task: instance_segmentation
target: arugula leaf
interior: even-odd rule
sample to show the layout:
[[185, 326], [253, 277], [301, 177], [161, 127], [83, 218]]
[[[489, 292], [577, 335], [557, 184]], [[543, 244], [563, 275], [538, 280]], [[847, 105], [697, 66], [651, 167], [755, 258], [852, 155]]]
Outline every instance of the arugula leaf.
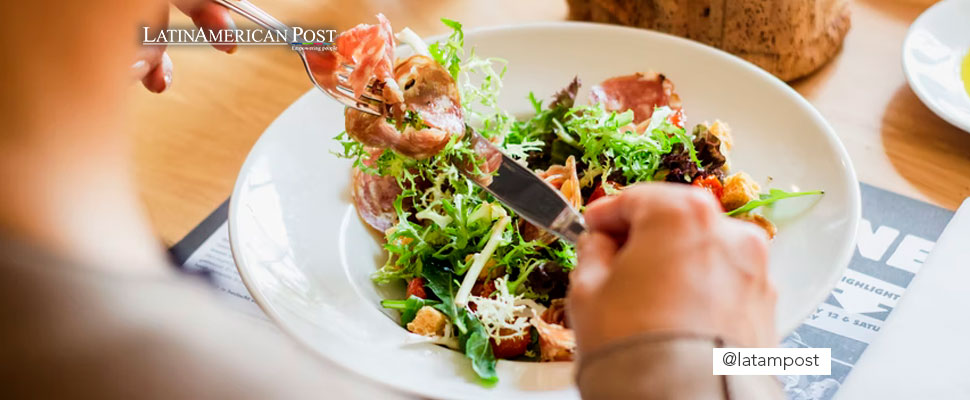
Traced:
[[433, 306], [437, 309], [445, 314], [458, 327], [460, 332], [464, 332], [467, 330], [459, 316], [460, 310], [453, 300], [457, 290], [450, 268], [441, 268], [433, 263], [428, 263], [434, 267], [424, 268], [422, 272], [422, 276], [425, 280], [425, 286], [431, 290], [439, 299], [441, 303]]
[[458, 327], [459, 347], [471, 361], [473, 369], [481, 379], [482, 384], [489, 385], [496, 383], [498, 379], [495, 369], [497, 361], [490, 346], [489, 337], [480, 321], [463, 307], [458, 307], [454, 301], [454, 296], [457, 290], [451, 270], [447, 268], [424, 268], [422, 275], [426, 281], [426, 285], [442, 302], [433, 306], [447, 316]]
[[468, 334], [460, 336], [460, 343], [462, 343], [465, 355], [472, 361], [472, 366], [484, 385], [494, 385], [498, 380], [496, 369], [496, 359], [493, 353], [490, 343], [490, 339], [482, 323], [475, 317], [463, 309], [462, 311], [465, 323], [468, 327]]
[[412, 322], [415, 317], [418, 310], [425, 306], [431, 306], [439, 304], [438, 301], [420, 298], [413, 295], [405, 300], [382, 300], [381, 303], [382, 307], [397, 310], [401, 313], [401, 322], [402, 326], [406, 326], [408, 323]]
[[766, 206], [783, 199], [812, 195], [821, 195], [825, 192], [820, 190], [816, 191], [796, 192], [789, 192], [779, 189], [772, 189], [766, 194], [760, 194], [759, 199], [753, 200], [750, 201], [738, 208], [726, 213], [726, 215], [731, 216], [751, 211], [759, 207]]

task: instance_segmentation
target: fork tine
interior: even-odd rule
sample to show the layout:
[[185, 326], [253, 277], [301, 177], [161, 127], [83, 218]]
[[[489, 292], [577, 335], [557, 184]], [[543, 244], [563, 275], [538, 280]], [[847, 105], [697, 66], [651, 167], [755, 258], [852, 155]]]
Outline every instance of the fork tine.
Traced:
[[[345, 86], [341, 85], [337, 85], [336, 88], [337, 89], [348, 94], [349, 96], [353, 97], [354, 92], [352, 88]], [[381, 98], [370, 96], [363, 93], [360, 97], [365, 100], [371, 102], [382, 102]]]
[[[346, 71], [346, 75], [337, 73], [336, 75], [341, 82], [346, 84], [349, 83], [350, 78], [349, 75], [355, 70], [354, 66], [346, 63], [342, 63], [341, 66]], [[381, 88], [375, 86], [373, 82], [368, 82], [367, 88], [375, 93], [381, 93]]]
[[320, 87], [333, 98], [344, 105], [364, 112], [376, 115], [382, 115], [382, 110], [371, 100], [362, 101], [353, 96], [340, 90], [332, 90]]
[[[375, 94], [382, 94], [382, 88], [374, 86], [374, 83], [369, 83], [366, 87], [369, 91]], [[349, 81], [350, 80], [349, 76], [337, 74], [338, 80], [343, 85], [348, 87], [350, 86]]]
[[[355, 97], [351, 88], [347, 87], [345, 83], [339, 83], [332, 88], [321, 85], [315, 76], [304, 52], [298, 51], [310, 80], [319, 89], [343, 105], [347, 107], [356, 109], [362, 112], [380, 116], [384, 112], [382, 99], [368, 96]], [[343, 68], [351, 72], [354, 70], [352, 66], [346, 64], [342, 64]]]

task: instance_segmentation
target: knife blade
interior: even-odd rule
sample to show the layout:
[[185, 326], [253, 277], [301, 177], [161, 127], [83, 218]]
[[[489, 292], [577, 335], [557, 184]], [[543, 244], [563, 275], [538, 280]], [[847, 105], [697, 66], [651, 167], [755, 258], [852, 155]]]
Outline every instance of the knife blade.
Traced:
[[576, 209], [571, 206], [562, 193], [544, 181], [534, 173], [502, 152], [500, 148], [473, 129], [466, 127], [466, 136], [475, 153], [484, 158], [484, 162], [476, 173], [473, 168], [458, 168], [462, 173], [530, 223], [552, 233], [571, 244], [575, 244], [580, 234], [587, 230], [583, 217]]

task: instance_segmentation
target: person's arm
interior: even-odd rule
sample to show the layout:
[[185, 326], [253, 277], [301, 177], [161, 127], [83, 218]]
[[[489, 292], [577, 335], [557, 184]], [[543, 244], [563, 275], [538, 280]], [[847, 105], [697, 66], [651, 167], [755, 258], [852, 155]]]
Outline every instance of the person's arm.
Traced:
[[579, 263], [571, 279], [568, 310], [576, 332], [579, 355], [577, 381], [583, 398], [696, 399], [780, 399], [780, 386], [770, 377], [716, 376], [712, 374], [712, 347], [771, 347], [775, 338], [773, 319], [776, 295], [767, 275], [768, 256], [766, 236], [757, 226], [725, 217], [715, 199], [704, 191], [684, 185], [654, 183], [633, 187], [616, 197], [599, 200], [587, 208], [586, 219], [591, 231], [578, 242]]
[[0, 235], [36, 244], [43, 249], [104, 265], [116, 262], [144, 266], [164, 259], [144, 217], [130, 176], [132, 168], [126, 135], [125, 96], [132, 82], [129, 69], [134, 57], [137, 20], [151, 9], [148, 2], [128, 1], [31, 1], [2, 1], [0, 11], [5, 18], [0, 30], [5, 55], [0, 63], [0, 85], [4, 90], [0, 118], [4, 123], [4, 132], [0, 138], [0, 178], [6, 189], [0, 200]]
[[[0, 63], [0, 84], [4, 91], [0, 105], [0, 121], [4, 121], [4, 132], [0, 137], [0, 179], [8, 189], [0, 199], [0, 236], [17, 238], [46, 250], [107, 267], [122, 266], [129, 269], [166, 268], [164, 254], [145, 217], [131, 176], [134, 171], [130, 152], [127, 97], [133, 83], [139, 80], [152, 91], [163, 91], [171, 81], [171, 63], [165, 61], [163, 46], [139, 46], [141, 26], [164, 26], [170, 6], [168, 1], [65, 1], [33, 0], [0, 2], [0, 15], [7, 17], [0, 27], [0, 38], [6, 55]], [[175, 5], [207, 29], [230, 25], [228, 11], [205, 0], [176, 0]]]

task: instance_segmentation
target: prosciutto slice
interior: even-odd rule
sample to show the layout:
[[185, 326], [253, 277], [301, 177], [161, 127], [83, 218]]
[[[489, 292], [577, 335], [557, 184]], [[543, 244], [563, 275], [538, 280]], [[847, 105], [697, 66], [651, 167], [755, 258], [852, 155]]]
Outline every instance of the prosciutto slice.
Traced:
[[[310, 66], [310, 70], [318, 84], [325, 87], [335, 87], [344, 80], [340, 76], [346, 76], [345, 84], [352, 88], [356, 97], [369, 93], [381, 96], [392, 106], [401, 102], [402, 95], [393, 77], [394, 41], [389, 21], [381, 14], [377, 14], [379, 24], [375, 25], [361, 24], [344, 32], [335, 39], [336, 51], [325, 51], [307, 50], [302, 53]], [[354, 69], [349, 74], [345, 65]]]
[[607, 111], [614, 111], [621, 112], [632, 109], [634, 113], [634, 123], [638, 124], [650, 118], [655, 107], [668, 106], [673, 109], [680, 109], [682, 105], [679, 97], [674, 91], [674, 84], [662, 74], [654, 72], [649, 72], [611, 78], [591, 88], [591, 102], [596, 103], [602, 103]]
[[[417, 159], [427, 158], [441, 151], [453, 136], [461, 137], [465, 130], [458, 89], [454, 80], [448, 72], [431, 58], [421, 55], [415, 55], [398, 64], [394, 69], [395, 85], [403, 89], [402, 106], [398, 109], [403, 111], [391, 111], [395, 124], [391, 124], [385, 117], [368, 114], [349, 108], [345, 111], [345, 129], [352, 138], [366, 145], [381, 148], [391, 148], [403, 155]], [[410, 111], [414, 114], [409, 116], [405, 111]]]
[[334, 43], [337, 49], [337, 54], [342, 61], [353, 66], [354, 70], [349, 76], [349, 83], [358, 97], [364, 93], [368, 84], [373, 78], [385, 85], [394, 86], [392, 70], [394, 55], [394, 38], [390, 23], [383, 14], [377, 14], [379, 24], [375, 25], [360, 24], [338, 36]]
[[[428, 56], [415, 55], [396, 65], [394, 57], [395, 40], [390, 23], [382, 14], [377, 14], [377, 25], [361, 24], [343, 33], [335, 39], [336, 51], [307, 51], [303, 53], [318, 84], [327, 87], [333, 87], [339, 84], [350, 86], [357, 97], [367, 94], [383, 99], [383, 115], [378, 116], [349, 109], [344, 113], [347, 133], [356, 140], [368, 146], [380, 148], [391, 148], [403, 155], [418, 159], [430, 157], [443, 149], [453, 135], [461, 136], [464, 132], [464, 123], [458, 88], [450, 73]], [[349, 72], [344, 66], [353, 67]]]

